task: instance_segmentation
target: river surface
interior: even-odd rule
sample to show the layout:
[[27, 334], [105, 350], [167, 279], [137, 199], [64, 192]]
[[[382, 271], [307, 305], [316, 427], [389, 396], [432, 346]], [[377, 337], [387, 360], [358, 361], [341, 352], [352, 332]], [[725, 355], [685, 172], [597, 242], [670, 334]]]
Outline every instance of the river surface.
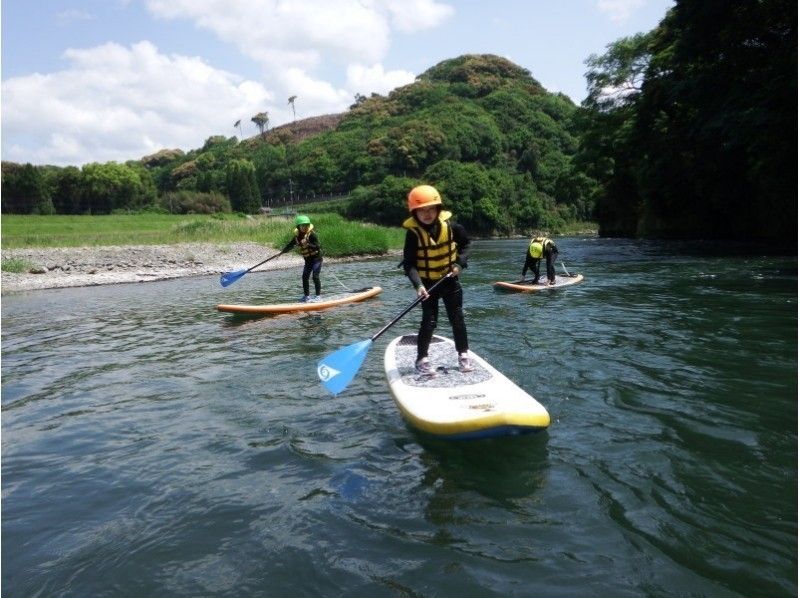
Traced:
[[[416, 332], [420, 311], [414, 310], [374, 343], [354, 382], [336, 398], [327, 394], [316, 377], [316, 362], [338, 348], [369, 338], [414, 299], [414, 292], [391, 258], [323, 267], [323, 283], [330, 294], [376, 284], [384, 293], [363, 303], [318, 313], [242, 319], [215, 311], [216, 303], [272, 303], [300, 296], [299, 269], [250, 274], [224, 290], [216, 277], [12, 294], [2, 298], [2, 592], [9, 596], [743, 596], [797, 596], [797, 257], [745, 255], [717, 245], [570, 237], [557, 239], [565, 269], [586, 275], [583, 283], [558, 291], [528, 295], [495, 292], [491, 282], [519, 278], [526, 240], [477, 241], [462, 279], [471, 348], [538, 399], [552, 414], [549, 430], [526, 437], [448, 443], [418, 435], [405, 425], [386, 388], [382, 352], [393, 336]], [[452, 336], [445, 318], [436, 332]]]

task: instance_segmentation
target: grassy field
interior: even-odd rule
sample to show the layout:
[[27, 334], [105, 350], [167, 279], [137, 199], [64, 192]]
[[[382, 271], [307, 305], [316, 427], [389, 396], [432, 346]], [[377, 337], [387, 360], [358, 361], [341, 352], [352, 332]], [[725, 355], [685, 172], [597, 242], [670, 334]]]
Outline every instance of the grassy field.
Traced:
[[[230, 214], [222, 215], [184, 215], [148, 214], [94, 216], [41, 216], [3, 215], [2, 220], [2, 248], [105, 246], [113, 246], [199, 242], [220, 243], [254, 242], [277, 248], [283, 246], [290, 239], [294, 224], [294, 216], [258, 216], [250, 218]], [[347, 221], [337, 214], [319, 213], [311, 217], [322, 243], [325, 254], [334, 257], [350, 255], [373, 255], [402, 247], [404, 233], [403, 229], [383, 227]]]

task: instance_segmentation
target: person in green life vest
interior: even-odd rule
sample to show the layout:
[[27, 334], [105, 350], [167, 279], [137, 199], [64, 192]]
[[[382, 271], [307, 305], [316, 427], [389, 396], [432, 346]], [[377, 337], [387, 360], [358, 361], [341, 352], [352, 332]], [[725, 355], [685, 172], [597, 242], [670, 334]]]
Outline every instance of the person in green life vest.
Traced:
[[558, 249], [554, 241], [543, 235], [539, 235], [532, 239], [527, 250], [522, 273], [523, 280], [529, 268], [533, 272], [534, 276], [533, 284], [538, 283], [540, 276], [540, 261], [544, 255], [546, 262], [546, 273], [550, 285], [554, 285], [556, 277], [555, 270], [555, 261], [558, 253]]
[[[462, 269], [467, 267], [467, 258], [470, 241], [463, 226], [450, 222], [451, 213], [443, 210], [441, 196], [433, 186], [421, 185], [412, 189], [408, 195], [408, 209], [412, 215], [403, 222], [403, 227], [407, 229], [404, 246], [402, 265], [418, 296], [425, 299], [421, 302], [422, 316], [417, 338], [417, 357], [414, 369], [422, 376], [431, 377], [436, 375], [428, 357], [428, 350], [438, 318], [439, 300], [443, 301], [453, 333], [460, 371], [467, 372], [475, 370], [468, 355], [468, 337], [463, 311], [463, 291], [458, 276]], [[429, 293], [427, 289], [450, 272], [454, 274]]]
[[[282, 249], [283, 254], [296, 246], [304, 259], [304, 265], [302, 276], [303, 295], [300, 302], [319, 301], [321, 294], [321, 286], [320, 273], [323, 259], [319, 240], [309, 217], [305, 215], [298, 215], [295, 220], [296, 227], [293, 232], [293, 239]], [[309, 277], [313, 277], [315, 292], [314, 300], [310, 299], [309, 288]]]

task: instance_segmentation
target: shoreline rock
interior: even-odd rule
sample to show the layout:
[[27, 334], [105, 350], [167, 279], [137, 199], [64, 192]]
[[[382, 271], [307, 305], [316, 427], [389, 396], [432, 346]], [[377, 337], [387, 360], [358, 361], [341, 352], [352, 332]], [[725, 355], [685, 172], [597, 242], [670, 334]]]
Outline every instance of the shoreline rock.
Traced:
[[[277, 250], [255, 243], [240, 243], [225, 245], [198, 243], [187, 244], [59, 248], [6, 249], [2, 251], [2, 260], [17, 259], [32, 264], [30, 270], [23, 273], [2, 272], [0, 290], [3, 294], [48, 289], [155, 281], [192, 276], [209, 275], [249, 268], [274, 254]], [[298, 253], [292, 252], [259, 266], [257, 270], [275, 270], [301, 266], [303, 259]], [[325, 258], [329, 264], [363, 258]]]

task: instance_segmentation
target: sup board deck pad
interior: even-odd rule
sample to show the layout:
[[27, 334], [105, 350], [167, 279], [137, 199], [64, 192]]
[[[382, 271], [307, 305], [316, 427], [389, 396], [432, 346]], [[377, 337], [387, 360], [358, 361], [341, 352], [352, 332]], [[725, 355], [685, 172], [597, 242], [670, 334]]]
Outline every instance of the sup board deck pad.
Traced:
[[429, 348], [428, 357], [437, 375], [433, 377], [420, 375], [415, 371], [417, 339], [417, 335], [404, 335], [398, 343], [395, 354], [395, 363], [404, 383], [413, 386], [432, 388], [444, 388], [464, 384], [473, 384], [491, 379], [491, 375], [484, 367], [473, 360], [474, 372], [459, 372], [456, 352], [453, 343], [447, 343], [443, 337], [433, 336]]
[[415, 429], [440, 438], [451, 440], [462, 440], [527, 434], [545, 429], [550, 424], [550, 417], [545, 408], [534, 398], [473, 352], [468, 352], [475, 371], [460, 373], [457, 363], [457, 354], [453, 341], [437, 335], [433, 336], [427, 355], [437, 375], [433, 377], [418, 374], [414, 368], [417, 352], [417, 336], [412, 334], [395, 338], [386, 348], [384, 359], [385, 370], [392, 395], [405, 420]]
[[568, 276], [557, 274], [554, 286], [550, 285], [546, 277], [541, 277], [539, 282], [533, 285], [532, 280], [519, 280], [511, 282], [506, 282], [502, 281], [493, 283], [494, 289], [501, 290], [519, 292], [537, 292], [545, 290], [555, 290], [576, 284], [584, 280], [583, 274], [576, 274]]
[[296, 302], [261, 305], [221, 304], [216, 306], [218, 311], [236, 314], [248, 315], [259, 315], [314, 311], [322, 310], [341, 305], [355, 303], [376, 296], [382, 291], [381, 287], [374, 286], [335, 294], [323, 295], [320, 301]]

